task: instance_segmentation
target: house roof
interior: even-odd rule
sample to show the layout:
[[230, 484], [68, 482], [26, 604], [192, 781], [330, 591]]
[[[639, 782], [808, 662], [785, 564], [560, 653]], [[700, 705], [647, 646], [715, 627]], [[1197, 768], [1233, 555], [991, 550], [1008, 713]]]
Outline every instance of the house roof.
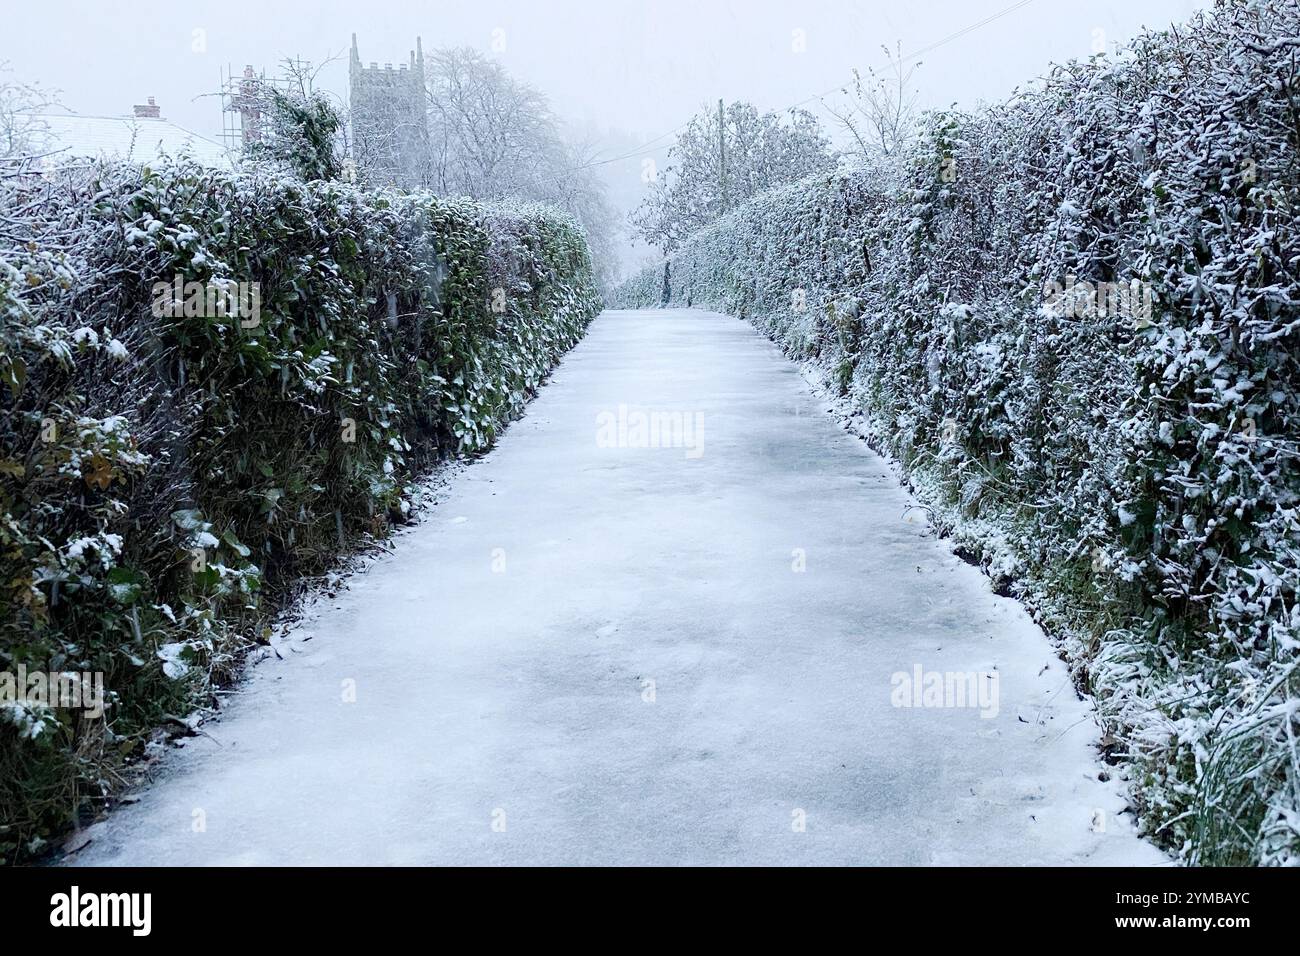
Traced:
[[108, 158], [144, 161], [156, 159], [165, 154], [173, 157], [185, 154], [207, 166], [231, 166], [232, 162], [230, 151], [220, 144], [164, 119], [153, 118], [96, 116], [71, 113], [40, 113], [31, 115], [39, 129], [36, 136], [43, 152], [54, 152], [45, 162], [56, 163], [75, 158]]

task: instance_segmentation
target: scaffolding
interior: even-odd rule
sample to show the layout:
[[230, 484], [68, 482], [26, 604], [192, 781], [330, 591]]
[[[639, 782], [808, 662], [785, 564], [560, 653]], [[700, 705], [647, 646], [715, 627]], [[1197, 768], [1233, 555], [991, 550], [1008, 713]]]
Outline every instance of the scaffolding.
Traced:
[[[241, 74], [236, 75], [228, 63], [222, 70], [220, 91], [223, 120], [222, 140], [227, 149], [238, 152], [253, 143], [262, 142], [267, 130], [266, 125], [270, 112], [270, 95], [273, 90], [287, 92], [293, 83], [288, 77], [268, 77], [265, 70], [256, 71], [252, 65], [246, 65]], [[295, 61], [294, 66], [300, 69], [311, 65], [300, 61]]]

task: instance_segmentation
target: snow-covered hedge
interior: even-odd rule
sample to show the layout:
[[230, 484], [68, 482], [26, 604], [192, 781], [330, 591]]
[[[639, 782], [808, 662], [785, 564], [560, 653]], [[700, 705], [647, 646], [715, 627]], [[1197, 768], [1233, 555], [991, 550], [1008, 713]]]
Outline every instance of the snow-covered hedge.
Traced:
[[110, 705], [103, 721], [76, 710], [0, 701], [0, 858], [22, 857], [103, 803], [119, 761], [140, 755], [154, 726], [187, 715], [215, 683], [229, 679], [250, 640], [259, 640], [275, 603], [306, 575], [322, 572], [363, 535], [378, 535], [407, 512], [413, 483], [439, 456], [483, 450], [524, 404], [599, 309], [585, 237], [570, 220], [539, 207], [495, 208], [460, 200], [368, 193], [340, 183], [308, 183], [266, 171], [216, 172], [183, 161], [148, 167], [112, 164], [44, 180], [13, 165], [0, 175], [0, 496], [0, 670], [103, 672]]
[[[809, 180], [771, 192], [706, 229], [670, 258], [670, 302], [717, 308], [749, 319], [797, 358], [813, 361], [859, 410], [872, 441], [904, 464], [917, 491], [965, 549], [978, 554], [997, 583], [1017, 591], [1057, 636], [1080, 684], [1097, 695], [1107, 722], [1109, 754], [1126, 763], [1144, 826], [1187, 861], [1197, 863], [1300, 863], [1300, 607], [1300, 405], [1300, 238], [1296, 219], [1300, 187], [1300, 8], [1290, 0], [1224, 3], [1176, 30], [1146, 34], [1117, 55], [1056, 68], [1046, 82], [993, 109], [929, 116], [920, 142], [895, 163]], [[662, 266], [638, 275], [618, 292], [616, 305], [659, 305], [665, 282]]]

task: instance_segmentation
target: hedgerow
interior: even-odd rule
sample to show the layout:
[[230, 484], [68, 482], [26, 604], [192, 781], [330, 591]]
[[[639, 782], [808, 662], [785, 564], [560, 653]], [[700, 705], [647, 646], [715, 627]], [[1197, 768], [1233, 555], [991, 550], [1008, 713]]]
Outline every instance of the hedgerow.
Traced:
[[[467, 200], [367, 192], [338, 182], [309, 182], [264, 168], [217, 172], [180, 159], [149, 166], [107, 163], [39, 178], [17, 163], [0, 174], [0, 446], [0, 670], [103, 672], [110, 704], [104, 720], [52, 706], [0, 703], [0, 858], [21, 859], [104, 807], [128, 765], [146, 753], [154, 727], [184, 716], [235, 675], [240, 659], [297, 580], [326, 570], [359, 542], [405, 519], [415, 481], [443, 456], [484, 451], [581, 335], [599, 307], [585, 237], [571, 221], [542, 207], [489, 207]], [[257, 283], [260, 315], [160, 306], [159, 282], [214, 289]]]
[[[943, 528], [1031, 606], [1057, 638], [1078, 682], [1099, 699], [1109, 757], [1125, 763], [1144, 828], [1193, 864], [1300, 863], [1300, 677], [1298, 408], [1300, 261], [1296, 213], [1300, 187], [1300, 10], [1293, 2], [1232, 0], [1175, 29], [1145, 34], [1117, 54], [1057, 67], [1044, 82], [993, 108], [928, 115], [919, 141], [896, 160], [807, 180], [766, 194], [700, 232], [670, 258], [668, 301], [717, 308], [751, 320], [795, 357], [810, 361], [862, 414], [870, 441], [899, 461]], [[621, 306], [659, 305], [665, 291], [661, 266], [636, 275], [614, 297]]]

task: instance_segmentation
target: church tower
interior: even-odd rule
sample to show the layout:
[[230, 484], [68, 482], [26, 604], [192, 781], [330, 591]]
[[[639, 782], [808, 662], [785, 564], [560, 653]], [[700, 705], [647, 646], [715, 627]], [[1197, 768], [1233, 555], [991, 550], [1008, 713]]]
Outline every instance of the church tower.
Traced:
[[427, 118], [424, 61], [420, 37], [416, 37], [416, 49], [410, 52], [409, 63], [400, 63], [395, 71], [391, 63], [385, 63], [382, 69], [375, 62], [362, 66], [355, 32], [352, 36], [349, 70], [353, 161], [374, 185], [392, 185], [407, 190], [424, 184], [430, 144]]

